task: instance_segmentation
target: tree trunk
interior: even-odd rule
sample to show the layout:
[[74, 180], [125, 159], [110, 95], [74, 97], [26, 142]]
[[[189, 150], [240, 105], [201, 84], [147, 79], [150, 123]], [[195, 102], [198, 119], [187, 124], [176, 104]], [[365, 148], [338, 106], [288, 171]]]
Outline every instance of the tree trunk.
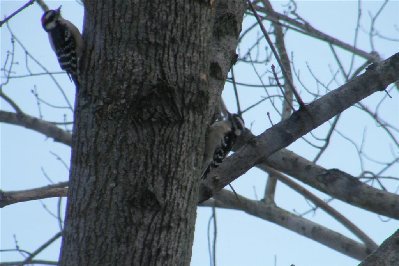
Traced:
[[59, 265], [190, 265], [198, 193], [199, 173], [202, 159], [204, 138], [207, 121], [211, 115], [207, 104], [215, 99], [208, 93], [209, 44], [212, 28], [212, 6], [206, 1], [117, 0], [113, 1], [85, 1], [84, 38], [86, 46], [82, 61], [81, 82], [76, 101], [69, 191], [65, 225]]
[[395, 266], [399, 265], [399, 230], [398, 230], [383, 242], [378, 249], [367, 257], [363, 262], [358, 265], [361, 266]]

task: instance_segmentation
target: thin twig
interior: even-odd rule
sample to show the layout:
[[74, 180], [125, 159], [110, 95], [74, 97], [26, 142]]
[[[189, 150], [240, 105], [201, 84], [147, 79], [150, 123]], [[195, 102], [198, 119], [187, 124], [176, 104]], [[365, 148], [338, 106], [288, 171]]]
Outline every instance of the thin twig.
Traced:
[[70, 110], [73, 112], [73, 108], [66, 94], [61, 86], [55, 78], [51, 73], [44, 65], [40, 63], [40, 61], [35, 58], [27, 49], [23, 44], [16, 36], [11, 29], [7, 23], [7, 27], [11, 35], [15, 40], [21, 47], [25, 52], [25, 55], [30, 58], [41, 68], [46, 72], [49, 73], [50, 78], [51, 78], [56, 85], [63, 97]]
[[[292, 81], [292, 74], [290, 62], [287, 52], [284, 37], [284, 33], [281, 24], [274, 21], [270, 21], [274, 28], [275, 38], [275, 42], [277, 50], [281, 59], [281, 61], [287, 72], [287, 77]], [[285, 97], [285, 101], [283, 101], [282, 112], [282, 120], [288, 118], [291, 114], [292, 108], [293, 96], [292, 90], [286, 85], [284, 92]], [[274, 12], [273, 7], [269, 0], [262, 0], [264, 7], [269, 11]], [[285, 84], [289, 84], [287, 81]]]
[[335, 117], [333, 122], [329, 130], [325, 139], [325, 142], [323, 146], [321, 147], [319, 152], [313, 160], [313, 163], [316, 163], [327, 148], [330, 142], [331, 138], [332, 135], [340, 118], [341, 113]]
[[250, 0], [247, 0], [249, 6], [254, 15], [255, 16], [267, 42], [271, 49], [282, 71], [283, 75], [285, 79], [288, 83], [290, 88], [295, 96], [296, 99], [301, 108], [305, 108], [305, 105], [300, 96], [296, 90], [291, 80], [290, 80], [286, 70], [280, 59], [280, 58], [267, 32], [262, 23], [261, 19], [257, 13]]
[[47, 241], [41, 246], [36, 250], [20, 264], [21, 266], [24, 265], [29, 264], [33, 258], [45, 249], [60, 237], [62, 236], [62, 232], [59, 232]]
[[213, 266], [216, 266], [216, 251], [217, 233], [217, 228], [216, 211], [216, 207], [214, 207], [212, 208], [213, 224], [214, 229], [213, 236]]
[[[38, 260], [31, 260], [29, 263], [29, 265], [36, 265], [34, 264], [41, 265], [59, 265], [59, 262], [57, 261]], [[0, 266], [10, 266], [23, 265], [24, 262], [22, 261], [12, 261], [8, 262], [4, 262], [0, 263]]]
[[233, 67], [231, 67], [231, 71], [233, 86], [236, 100], [237, 108], [237, 112], [240, 117], [242, 113], [241, 111], [239, 99], [238, 92], [235, 80], [234, 72]]
[[0, 27], [13, 17], [22, 11], [26, 8], [31, 5], [35, 2], [35, 0], [31, 0], [24, 5], [11, 14], [7, 17], [1, 21], [0, 22]]
[[[210, 266], [212, 266], [213, 261], [212, 248], [210, 232], [211, 228], [211, 224], [213, 217], [213, 215], [211, 215], [208, 221], [207, 228], [207, 233], [208, 247], [208, 251], [210, 263]], [[215, 206], [212, 207], [215, 208]]]
[[342, 64], [340, 59], [339, 59], [338, 55], [335, 50], [332, 44], [329, 44], [329, 46], [337, 63], [344, 78], [346, 82], [347, 82], [349, 78], [348, 75], [345, 70]]
[[[287, 96], [282, 87], [282, 85], [281, 85], [275, 69], [275, 67], [272, 63], [272, 67], [271, 65], [273, 75], [278, 86], [279, 87], [282, 94], [284, 98], [286, 103], [290, 106], [291, 110], [295, 110], [291, 102], [291, 100], [290, 102], [288, 98], [287, 100]], [[284, 110], [283, 111], [284, 113]]]
[[343, 49], [362, 57], [370, 60], [374, 62], [378, 62], [382, 60], [379, 55], [374, 52], [370, 52], [370, 53], [355, 47], [351, 44], [346, 43], [326, 34], [315, 28], [308, 22], [302, 19], [302, 22], [277, 12], [269, 12], [264, 8], [256, 5], [256, 9], [266, 14], [265, 19], [271, 21], [277, 21], [281, 20], [292, 25], [297, 28], [287, 26], [289, 25], [282, 24], [283, 27], [287, 27], [298, 32], [302, 33], [315, 38], [326, 42], [331, 43]]

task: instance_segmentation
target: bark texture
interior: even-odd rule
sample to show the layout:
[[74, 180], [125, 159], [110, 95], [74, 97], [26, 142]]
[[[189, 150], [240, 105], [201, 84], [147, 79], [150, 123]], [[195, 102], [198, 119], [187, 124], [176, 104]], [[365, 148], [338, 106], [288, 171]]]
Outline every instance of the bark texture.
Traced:
[[385, 240], [377, 250], [373, 253], [368, 256], [359, 266], [395, 266], [399, 265], [399, 230], [397, 230], [392, 236]]
[[209, 117], [208, 103], [212, 100], [208, 91], [209, 39], [212, 33], [212, 5], [206, 1], [165, 1], [127, 0], [105, 1], [85, 1], [84, 36], [86, 46], [83, 61], [81, 84], [77, 98], [72, 146], [72, 162], [65, 229], [60, 260], [60, 265], [189, 265], [192, 245], [198, 194], [199, 171], [202, 158], [205, 129], [205, 124]]

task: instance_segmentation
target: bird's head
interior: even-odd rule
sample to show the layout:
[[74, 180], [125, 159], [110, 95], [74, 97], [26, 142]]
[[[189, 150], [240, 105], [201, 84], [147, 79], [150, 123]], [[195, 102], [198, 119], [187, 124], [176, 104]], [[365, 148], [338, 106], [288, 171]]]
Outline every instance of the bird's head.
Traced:
[[44, 13], [41, 19], [42, 26], [46, 32], [50, 31], [56, 27], [57, 22], [61, 16], [60, 13], [61, 6], [57, 9], [53, 10], [49, 10]]
[[237, 136], [241, 135], [244, 130], [245, 130], [245, 126], [244, 121], [240, 115], [236, 114], [230, 114], [229, 113], [228, 118], [231, 124], [232, 130], [234, 130], [234, 134]]

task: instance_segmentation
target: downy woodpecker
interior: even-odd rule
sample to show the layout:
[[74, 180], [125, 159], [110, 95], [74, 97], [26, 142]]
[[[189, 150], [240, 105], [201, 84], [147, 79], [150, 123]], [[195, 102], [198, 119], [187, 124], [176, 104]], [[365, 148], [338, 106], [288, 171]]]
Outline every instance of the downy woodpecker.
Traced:
[[71, 22], [62, 18], [60, 13], [61, 5], [58, 9], [46, 11], [41, 18], [41, 22], [44, 29], [48, 34], [51, 47], [55, 52], [61, 68], [66, 71], [69, 77], [75, 84], [78, 88], [78, 80], [79, 60], [82, 54], [83, 48], [83, 40], [79, 31]]
[[203, 162], [203, 170], [201, 178], [205, 179], [212, 168], [217, 168], [222, 162], [231, 150], [237, 138], [237, 137], [241, 135], [245, 128], [243, 119], [239, 115], [235, 114], [229, 114], [226, 120], [221, 121], [217, 121], [212, 124], [208, 130], [206, 140], [204, 157]]

